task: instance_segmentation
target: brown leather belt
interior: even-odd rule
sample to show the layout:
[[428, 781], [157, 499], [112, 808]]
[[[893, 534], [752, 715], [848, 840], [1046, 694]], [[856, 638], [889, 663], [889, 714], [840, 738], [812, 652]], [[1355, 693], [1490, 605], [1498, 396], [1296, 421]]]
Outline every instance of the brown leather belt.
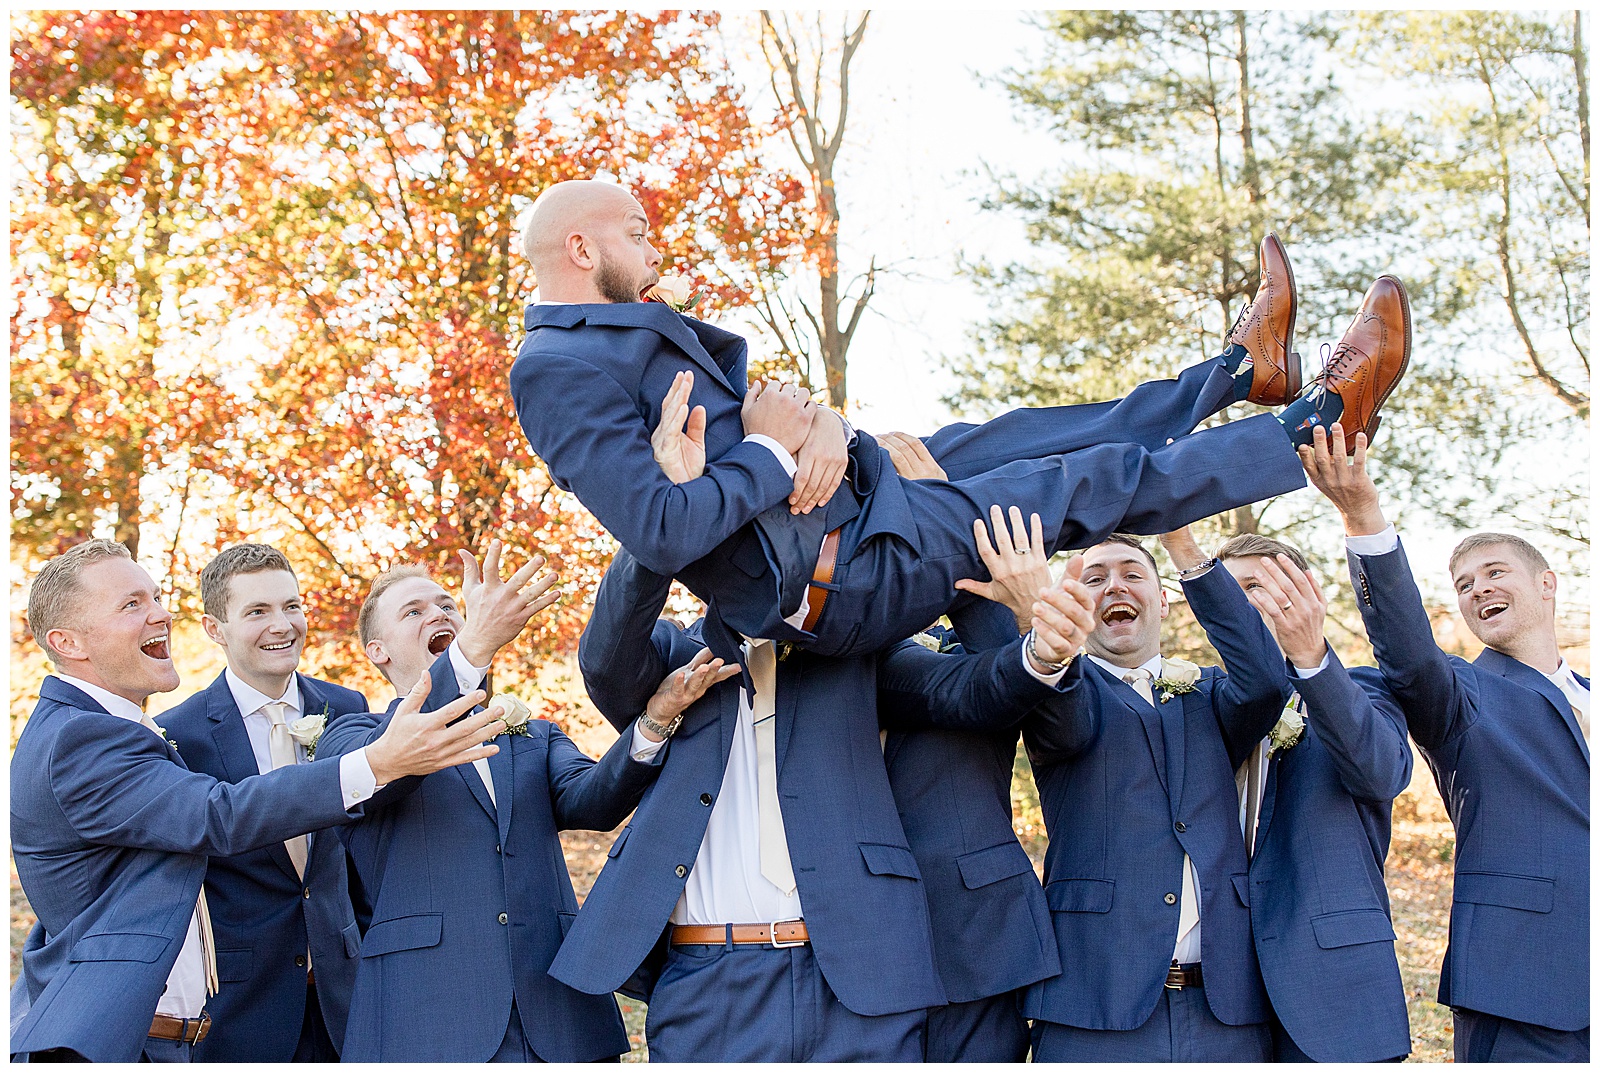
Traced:
[[158, 1014], [154, 1015], [148, 1037], [166, 1040], [181, 1041], [194, 1044], [206, 1038], [212, 1021], [207, 1013], [203, 1011], [197, 1018], [181, 1018]]
[[803, 629], [807, 632], [813, 632], [820, 618], [830, 590], [820, 586], [832, 583], [836, 565], [840, 539], [840, 528], [826, 534], [820, 548], [817, 564], [813, 574], [812, 585], [808, 587], [809, 609], [803, 623]]
[[781, 948], [803, 945], [810, 941], [805, 921], [797, 918], [768, 924], [694, 925], [674, 925], [670, 939], [673, 945], [725, 945], [729, 940], [736, 945], [763, 945]]
[[1181, 990], [1187, 987], [1198, 987], [1203, 986], [1201, 966], [1198, 962], [1187, 966], [1180, 966], [1174, 963], [1169, 969], [1164, 986], [1169, 989]]

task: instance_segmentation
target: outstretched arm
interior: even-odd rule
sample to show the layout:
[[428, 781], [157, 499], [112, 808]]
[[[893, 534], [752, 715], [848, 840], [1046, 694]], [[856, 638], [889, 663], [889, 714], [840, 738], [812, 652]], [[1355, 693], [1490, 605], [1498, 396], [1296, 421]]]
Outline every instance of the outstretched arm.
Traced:
[[[675, 484], [657, 461], [655, 444], [635, 402], [618, 382], [588, 362], [560, 355], [540, 354], [536, 360], [520, 360], [512, 367], [511, 384], [518, 417], [536, 453], [543, 459], [559, 486], [573, 491], [602, 524], [647, 567], [668, 577], [707, 554], [760, 513], [786, 500], [794, 488], [793, 477], [771, 449], [747, 439], [706, 464], [703, 474]], [[785, 447], [798, 447], [804, 436], [789, 443], [778, 440]], [[580, 398], [581, 405], [560, 402]]]
[[1376, 486], [1366, 469], [1365, 433], [1357, 433], [1355, 453], [1346, 461], [1343, 427], [1335, 424], [1331, 442], [1321, 429], [1314, 430], [1314, 445], [1298, 449], [1310, 481], [1336, 506], [1345, 524], [1352, 581], [1366, 628], [1386, 685], [1402, 709], [1412, 737], [1425, 749], [1436, 749], [1470, 723], [1474, 705], [1433, 637], [1431, 625], [1402, 547], [1381, 510]]

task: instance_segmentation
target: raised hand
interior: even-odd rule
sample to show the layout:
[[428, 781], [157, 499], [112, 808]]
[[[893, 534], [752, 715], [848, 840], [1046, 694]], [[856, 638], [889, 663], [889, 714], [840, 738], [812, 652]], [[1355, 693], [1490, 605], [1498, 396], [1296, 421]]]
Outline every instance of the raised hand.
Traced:
[[463, 599], [466, 624], [457, 641], [463, 655], [474, 666], [486, 666], [499, 649], [517, 637], [534, 615], [555, 603], [563, 593], [553, 587], [559, 578], [555, 571], [539, 572], [547, 561], [541, 556], [534, 556], [507, 579], [501, 580], [500, 565], [503, 543], [497, 539], [490, 539], [481, 572], [476, 558], [464, 548], [459, 553], [463, 563]]
[[495, 713], [470, 711], [486, 697], [482, 690], [475, 690], [434, 711], [421, 711], [431, 688], [430, 675], [425, 671], [418, 682], [399, 705], [381, 736], [366, 747], [366, 758], [377, 783], [382, 785], [406, 776], [421, 775], [494, 755], [499, 747], [484, 742], [504, 730], [504, 724]]
[[947, 474], [933, 457], [921, 439], [902, 432], [891, 432], [874, 437], [888, 451], [896, 471], [901, 477], [912, 480], [936, 479], [947, 480]]
[[[725, 664], [721, 658], [713, 658], [709, 648], [702, 648], [689, 663], [666, 676], [645, 706], [647, 713], [658, 725], [669, 726], [690, 706], [702, 697], [711, 686], [739, 674], [741, 670], [740, 664]], [[654, 741], [664, 740], [641, 724], [640, 731], [647, 739]]]
[[1065, 572], [1056, 584], [1040, 589], [1032, 610], [1033, 647], [1038, 656], [1053, 663], [1059, 663], [1081, 650], [1087, 637], [1094, 627], [1094, 598], [1080, 580], [1083, 569], [1083, 556], [1075, 555], [1067, 563]]
[[1341, 423], [1332, 425], [1331, 443], [1328, 435], [1320, 425], [1312, 430], [1313, 445], [1298, 447], [1299, 456], [1310, 482], [1340, 511], [1348, 535], [1369, 535], [1382, 532], [1387, 526], [1375, 484], [1366, 470], [1367, 437], [1363, 431], [1356, 434], [1354, 451], [1347, 459], [1345, 434]]
[[982, 517], [973, 522], [975, 540], [980, 557], [992, 577], [988, 582], [966, 579], [955, 581], [955, 588], [1004, 605], [1014, 614], [1020, 633], [1029, 628], [1040, 592], [1051, 584], [1040, 517], [1037, 513], [1031, 514], [1031, 530], [1025, 529], [1020, 508], [1010, 506], [1010, 529], [1000, 506], [996, 504], [989, 509], [995, 536], [993, 544]]
[[795, 385], [755, 380], [749, 387], [741, 411], [743, 427], [746, 435], [763, 434], [783, 446], [791, 455], [796, 455], [810, 434], [815, 404], [803, 390]]
[[1288, 556], [1280, 554], [1274, 557], [1262, 556], [1253, 578], [1258, 583], [1246, 589], [1246, 596], [1261, 614], [1284, 654], [1296, 667], [1313, 668], [1319, 664], [1327, 650], [1324, 629], [1327, 601], [1312, 575], [1296, 567]]
[[848, 444], [842, 418], [827, 407], [815, 406], [811, 428], [796, 457], [797, 469], [794, 479], [795, 487], [789, 498], [792, 514], [805, 514], [829, 501], [843, 478], [848, 460]]
[[655, 459], [669, 480], [680, 485], [703, 475], [706, 463], [705, 437], [706, 413], [704, 406], [688, 406], [694, 378], [693, 372], [688, 370], [678, 373], [663, 400], [661, 418], [650, 439]]
[[1193, 535], [1190, 527], [1186, 525], [1177, 530], [1160, 535], [1159, 541], [1167, 553], [1174, 567], [1180, 571], [1194, 568], [1204, 561], [1205, 557]]

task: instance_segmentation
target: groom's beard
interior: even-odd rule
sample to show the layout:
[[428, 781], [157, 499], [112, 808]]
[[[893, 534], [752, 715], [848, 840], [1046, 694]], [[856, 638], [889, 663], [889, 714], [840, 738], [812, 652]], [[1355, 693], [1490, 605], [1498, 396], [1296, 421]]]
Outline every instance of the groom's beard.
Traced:
[[602, 297], [609, 303], [628, 303], [643, 301], [641, 294], [643, 286], [634, 287], [621, 268], [601, 252], [597, 258], [596, 285]]

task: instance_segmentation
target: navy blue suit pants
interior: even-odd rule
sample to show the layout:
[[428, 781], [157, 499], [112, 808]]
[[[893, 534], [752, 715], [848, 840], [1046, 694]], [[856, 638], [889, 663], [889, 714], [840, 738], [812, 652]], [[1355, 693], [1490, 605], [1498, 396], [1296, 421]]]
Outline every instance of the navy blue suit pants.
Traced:
[[924, 1010], [873, 1017], [861, 1016], [844, 1007], [822, 976], [809, 945], [778, 949], [753, 945], [726, 946], [692, 945], [670, 947], [665, 965], [649, 997], [646, 1033], [651, 1062], [800, 1062], [923, 1061], [927, 1016]]
[[1454, 1059], [1458, 1062], [1590, 1062], [1589, 1028], [1572, 1031], [1557, 1030], [1467, 1009], [1455, 1008], [1454, 1012]]
[[977, 1000], [928, 1009], [926, 1062], [1025, 1062], [1030, 1042], [1029, 1026], [1021, 1011], [1021, 990]]
[[1269, 1024], [1227, 1025], [1218, 1020], [1210, 1008], [1201, 985], [1179, 989], [1165, 988], [1149, 1019], [1138, 1028], [1125, 1031], [1088, 1030], [1041, 1020], [1035, 1021], [1032, 1033], [1034, 1062], [1262, 1062], [1272, 1060], [1272, 1036]]

